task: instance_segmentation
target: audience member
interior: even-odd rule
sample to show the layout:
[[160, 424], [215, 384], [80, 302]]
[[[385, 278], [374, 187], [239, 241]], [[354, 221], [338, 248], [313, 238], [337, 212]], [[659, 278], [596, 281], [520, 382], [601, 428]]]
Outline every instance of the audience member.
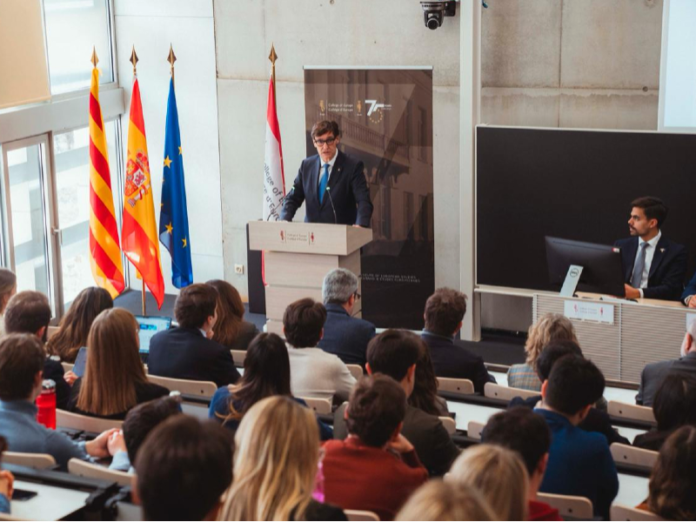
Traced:
[[259, 332], [256, 326], [252, 323], [244, 320], [245, 308], [239, 293], [234, 286], [224, 280], [211, 280], [206, 283], [218, 291], [217, 310], [217, 320], [212, 339], [231, 350], [246, 350], [250, 343]]
[[541, 391], [541, 382], [535, 370], [536, 361], [544, 347], [555, 341], [571, 341], [578, 343], [573, 324], [569, 319], [560, 314], [547, 313], [540, 317], [535, 323], [530, 326], [528, 333], [528, 338], [525, 345], [526, 361], [522, 364], [512, 365], [508, 371], [508, 386], [535, 391]]
[[0, 268], [0, 337], [5, 334], [4, 313], [10, 298], [16, 294], [17, 287], [16, 276], [11, 270], [4, 268]]
[[448, 288], [439, 288], [427, 300], [424, 313], [425, 327], [422, 333], [422, 337], [429, 347], [433, 366], [437, 376], [443, 377], [468, 379], [472, 381], [476, 392], [483, 393], [485, 384], [489, 382], [496, 382], [494, 377], [488, 373], [482, 358], [455, 344], [453, 339], [461, 329], [463, 318], [466, 312], [466, 296], [461, 292]]
[[566, 356], [553, 365], [549, 378], [542, 384], [542, 401], [534, 411], [542, 415], [551, 429], [552, 439], [546, 473], [539, 491], [548, 493], [583, 496], [592, 502], [595, 515], [608, 519], [610, 506], [618, 491], [618, 477], [615, 465], [605, 436], [599, 433], [587, 432], [577, 427], [587, 416], [593, 405], [603, 394], [605, 383], [602, 373], [592, 362], [577, 356]]
[[221, 497], [232, 481], [233, 444], [229, 434], [212, 423], [202, 423], [191, 416], [177, 415], [166, 420], [151, 431], [139, 451], [135, 463], [136, 473], [133, 478], [133, 491], [136, 502], [142, 505], [144, 520], [216, 520], [221, 504]]
[[88, 337], [92, 323], [102, 311], [113, 308], [113, 300], [107, 290], [97, 287], [88, 287], [80, 292], [70, 306], [68, 310], [61, 320], [58, 329], [47, 341], [46, 348], [49, 354], [60, 357], [61, 361], [73, 364], [81, 347], [86, 347]]
[[283, 329], [287, 342], [291, 373], [291, 382], [293, 394], [299, 397], [326, 398], [331, 400], [335, 396], [338, 402], [346, 401], [355, 381], [355, 380], [343, 361], [336, 356], [316, 347], [323, 334], [323, 327], [326, 320], [326, 308], [308, 297], [294, 302], [287, 306], [283, 318]]
[[412, 493], [428, 479], [428, 473], [419, 460], [413, 445], [400, 433], [407, 405], [405, 392], [397, 382], [385, 375], [377, 375], [373, 377], [363, 377], [356, 385], [351, 393], [349, 405], [345, 413], [349, 437], [343, 441], [330, 441], [325, 444], [323, 461], [324, 491], [326, 500], [344, 509], [373, 511], [383, 520], [393, 520], [398, 511]]
[[211, 339], [217, 319], [216, 310], [218, 294], [213, 286], [206, 284], [193, 284], [182, 289], [176, 300], [174, 313], [179, 326], [156, 334], [151, 340], [148, 362], [149, 374], [181, 379], [215, 382], [218, 388], [232, 383], [236, 383], [240, 376], [233, 362], [230, 349]]
[[482, 443], [498, 445], [517, 452], [522, 459], [527, 471], [529, 480], [528, 497], [528, 521], [562, 521], [558, 510], [537, 499], [537, 494], [545, 473], [548, 460], [548, 454], [551, 442], [551, 433], [543, 417], [523, 407], [516, 407], [491, 416], [482, 434]]
[[450, 482], [444, 482], [440, 480], [431, 480], [416, 491], [406, 503], [396, 517], [396, 521], [491, 521], [496, 520], [495, 515], [482, 496], [475, 488]]
[[681, 427], [687, 425], [696, 426], [696, 377], [682, 374], [673, 374], [665, 377], [655, 396], [653, 410], [657, 424], [656, 429], [637, 435], [634, 441], [634, 445], [641, 448], [655, 451], [659, 451], [662, 446], [672, 433]]
[[318, 344], [319, 348], [338, 357], [346, 364], [356, 364], [364, 367], [366, 362], [366, 354], [368, 342], [375, 336], [375, 326], [367, 321], [352, 316], [360, 295], [358, 292], [359, 284], [357, 276], [347, 269], [339, 268], [331, 271], [325, 276], [322, 287], [323, 300], [327, 314], [323, 337]]
[[348, 520], [340, 508], [318, 502], [312, 498], [319, 461], [319, 439], [315, 418], [311, 411], [287, 397], [275, 396], [264, 399], [253, 406], [243, 418], [235, 437], [234, 481], [228, 492], [219, 519], [233, 521], [260, 520]]
[[503, 447], [483, 444], [467, 448], [458, 458], [453, 465], [448, 477], [451, 481], [476, 488], [480, 491], [494, 512], [496, 520], [507, 520], [518, 521], [527, 520], [528, 491], [529, 487], [527, 472], [519, 456], [514, 452]]
[[[23, 291], [13, 296], [8, 303], [4, 316], [5, 328], [6, 333], [23, 333], [35, 335], [41, 341], [42, 347], [46, 343], [48, 328], [52, 313], [47, 297], [39, 292], [31, 291]], [[44, 347], [44, 356], [43, 379], [53, 380], [56, 386], [56, 393], [57, 407], [61, 409], [66, 408], [70, 394], [70, 387], [64, 376], [65, 372], [58, 357], [47, 357]]]
[[[10, 471], [4, 470], [0, 470], [0, 513], [9, 514], [11, 510], [10, 500], [12, 497], [14, 480], [14, 476]], [[2, 437], [0, 437], [0, 463], [2, 459], [2, 455], [7, 448], [7, 441]]]
[[437, 395], [438, 383], [430, 356], [430, 351], [426, 343], [421, 339], [419, 339], [419, 354], [416, 366], [414, 389], [407, 401], [410, 405], [432, 415], [441, 416], [445, 416], [449, 415], [447, 403], [445, 399]]
[[71, 457], [89, 461], [89, 457], [103, 458], [116, 453], [111, 437], [119, 430], [108, 430], [91, 441], [76, 443], [59, 431], [48, 429], [36, 421], [37, 408], [34, 402], [42, 390], [42, 371], [45, 359], [45, 352], [41, 342], [32, 334], [9, 334], [0, 341], [0, 435], [8, 441], [8, 449], [14, 452], [37, 453], [45, 453], [53, 456], [59, 467], [65, 470]]

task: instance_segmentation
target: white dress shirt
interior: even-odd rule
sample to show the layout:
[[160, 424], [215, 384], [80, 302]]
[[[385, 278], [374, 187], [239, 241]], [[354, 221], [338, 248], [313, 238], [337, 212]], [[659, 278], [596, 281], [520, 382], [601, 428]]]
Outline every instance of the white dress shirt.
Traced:
[[[659, 241], [661, 237], [661, 231], [659, 231], [657, 235], [646, 243], [648, 243], [645, 254], [645, 262], [639, 288], [640, 296], [642, 299], [643, 295], [643, 290], [641, 289], [648, 287], [648, 283], [651, 265]], [[642, 246], [645, 242], [640, 237], [634, 265], [634, 268], [641, 254]]]
[[291, 377], [291, 390], [295, 397], [325, 398], [331, 400], [337, 395], [340, 402], [346, 401], [356, 381], [346, 366], [337, 356], [328, 353], [319, 348], [295, 348], [286, 343], [289, 357]]
[[318, 187], [319, 187], [324, 170], [324, 165], [329, 164], [327, 184], [330, 178], [332, 171], [338, 155], [338, 147], [333, 157], [329, 162], [325, 162], [320, 158], [320, 162], [321, 162], [319, 175], [318, 180]]

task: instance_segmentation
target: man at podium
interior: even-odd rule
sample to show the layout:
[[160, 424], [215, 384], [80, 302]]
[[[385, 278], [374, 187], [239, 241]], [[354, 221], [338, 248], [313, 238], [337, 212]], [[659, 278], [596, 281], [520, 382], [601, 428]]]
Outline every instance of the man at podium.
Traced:
[[373, 207], [363, 171], [364, 167], [362, 162], [338, 150], [340, 139], [340, 131], [336, 121], [320, 121], [313, 125], [311, 135], [318, 154], [305, 159], [302, 163], [292, 189], [285, 199], [280, 219], [291, 222], [297, 210], [306, 200], [306, 222], [351, 225], [369, 228]]

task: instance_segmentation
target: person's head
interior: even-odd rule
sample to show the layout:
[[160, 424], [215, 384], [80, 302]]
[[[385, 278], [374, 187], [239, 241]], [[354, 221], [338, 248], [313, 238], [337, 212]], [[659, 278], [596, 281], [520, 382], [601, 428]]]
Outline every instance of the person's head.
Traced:
[[217, 319], [214, 330], [213, 340], [225, 346], [231, 346], [236, 340], [241, 326], [245, 311], [244, 305], [240, 295], [236, 288], [226, 281], [220, 280], [211, 280], [206, 283], [217, 290]]
[[681, 349], [681, 355], [684, 356], [693, 351], [696, 350], [696, 319], [690, 321], [687, 325], [687, 330], [685, 334]]
[[339, 268], [331, 271], [324, 277], [322, 288], [322, 295], [324, 304], [339, 304], [345, 307], [350, 314], [358, 295], [358, 280], [357, 276], [347, 269]]
[[135, 462], [140, 448], [151, 431], [160, 424], [170, 417], [181, 413], [181, 409], [178, 401], [172, 397], [165, 397], [143, 403], [136, 406], [128, 412], [122, 426], [123, 435], [130, 461]]
[[434, 294], [430, 296], [426, 302], [424, 315], [425, 323], [425, 329], [433, 333], [444, 336], [452, 336], [458, 332], [462, 326], [462, 321], [466, 311], [466, 295], [458, 291], [448, 288], [441, 288], [436, 290]]
[[142, 505], [144, 520], [215, 520], [220, 506], [222, 495], [232, 482], [233, 443], [229, 431], [212, 422], [202, 423], [192, 416], [177, 415], [157, 425], [147, 437], [139, 451], [134, 465], [136, 472], [133, 479], [136, 500]]
[[216, 289], [212, 286], [204, 283], [196, 283], [183, 288], [180, 293], [175, 302], [174, 315], [181, 328], [202, 329], [207, 331], [213, 328], [216, 322], [216, 310], [218, 297]]
[[48, 299], [44, 294], [34, 291], [23, 291], [13, 296], [9, 301], [5, 310], [5, 328], [7, 333], [27, 333], [36, 335], [40, 339], [45, 342], [46, 340], [48, 325], [52, 314]]
[[536, 361], [535, 368], [537, 374], [541, 382], [547, 380], [554, 364], [563, 357], [570, 355], [583, 357], [582, 350], [576, 342], [567, 340], [565, 341], [554, 341], [543, 348]]
[[42, 376], [45, 360], [45, 354], [42, 344], [34, 334], [9, 334], [0, 340], [0, 400], [6, 401], [19, 400], [28, 400], [33, 402], [40, 392], [42, 383]]
[[661, 383], [654, 397], [653, 410], [657, 423], [658, 431], [671, 431], [685, 425], [691, 425], [696, 426], [696, 378], [682, 374], [674, 373], [666, 376]]
[[527, 516], [528, 496], [528, 473], [521, 459], [516, 453], [500, 446], [485, 444], [481, 444], [467, 448], [453, 463], [448, 479], [454, 482], [470, 486], [478, 489], [491, 507], [496, 516], [495, 520], [526, 520]]
[[0, 314], [4, 313], [6, 307], [11, 297], [16, 293], [17, 285], [16, 275], [11, 270], [4, 268], [0, 268]]
[[327, 313], [323, 304], [316, 302], [310, 298], [303, 298], [288, 305], [284, 313], [283, 320], [283, 329], [287, 342], [295, 348], [302, 348], [315, 347], [321, 339], [323, 335], [323, 328], [326, 321]]
[[526, 363], [534, 369], [536, 360], [543, 348], [552, 342], [565, 340], [578, 342], [573, 324], [568, 318], [560, 314], [547, 313], [541, 316], [535, 323], [530, 326], [528, 333], [528, 338], [525, 345], [526, 359]]
[[419, 488], [407, 501], [396, 516], [395, 521], [489, 521], [496, 520], [496, 515], [475, 487], [436, 479], [429, 481]]
[[631, 202], [631, 214], [628, 222], [630, 235], [642, 237], [654, 237], [661, 228], [668, 214], [668, 209], [662, 200], [654, 197], [647, 196], [637, 198]]
[[291, 520], [303, 520], [312, 495], [319, 457], [319, 433], [314, 415], [310, 409], [302, 406], [290, 397], [277, 396], [264, 399], [253, 406], [243, 418], [235, 436], [234, 480], [221, 513], [221, 520]]
[[389, 329], [374, 337], [368, 344], [366, 369], [369, 375], [380, 373], [387, 375], [400, 383], [409, 397], [412, 393], [415, 385], [416, 364], [419, 356], [420, 342], [419, 337], [411, 332], [405, 330]]
[[566, 356], [557, 361], [552, 368], [548, 379], [543, 383], [541, 392], [544, 406], [567, 417], [575, 425], [579, 424], [587, 415], [590, 409], [603, 395], [605, 384], [604, 376], [593, 362], [578, 356]]
[[414, 388], [412, 393], [408, 399], [409, 404], [432, 415], [440, 415], [440, 408], [438, 407], [437, 398], [438, 383], [430, 354], [430, 350], [428, 346], [422, 338], [418, 338], [419, 348], [419, 353], [416, 365]]
[[93, 322], [88, 339], [88, 352], [84, 374], [76, 406], [84, 411], [103, 416], [118, 414], [126, 411], [137, 404], [136, 391], [136, 383], [145, 383], [147, 380], [139, 353], [139, 325], [131, 312], [122, 308], [113, 308], [102, 311]]
[[337, 147], [340, 141], [340, 130], [338, 124], [334, 121], [323, 120], [314, 124], [311, 130], [311, 136], [318, 153], [324, 162], [330, 161], [336, 153]]
[[88, 287], [80, 292], [70, 306], [68, 310], [61, 320], [58, 331], [49, 339], [46, 346], [49, 353], [60, 357], [63, 361], [74, 362], [80, 348], [87, 345], [87, 340], [91, 326], [95, 318], [104, 310], [113, 308], [113, 300], [107, 290], [97, 287]]

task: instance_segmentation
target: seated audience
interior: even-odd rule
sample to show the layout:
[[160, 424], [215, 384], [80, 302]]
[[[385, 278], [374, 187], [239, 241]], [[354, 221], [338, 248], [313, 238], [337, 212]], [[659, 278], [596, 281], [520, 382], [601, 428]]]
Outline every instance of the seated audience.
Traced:
[[344, 268], [339, 268], [331, 271], [324, 278], [322, 287], [323, 301], [327, 314], [323, 337], [318, 344], [319, 348], [338, 357], [346, 364], [356, 364], [365, 368], [367, 345], [375, 335], [375, 326], [371, 323], [359, 318], [353, 317], [353, 311], [360, 296], [358, 292], [358, 279], [356, 275]]
[[430, 356], [430, 351], [426, 343], [421, 338], [419, 341], [419, 355], [416, 366], [414, 389], [407, 401], [410, 405], [432, 415], [441, 416], [448, 416], [449, 412], [446, 400], [437, 395], [438, 383]]
[[345, 401], [356, 381], [344, 363], [336, 356], [316, 347], [323, 334], [323, 327], [326, 320], [326, 310], [322, 304], [307, 298], [293, 302], [286, 308], [283, 318], [283, 330], [287, 341], [291, 373], [291, 383], [293, 394], [298, 397], [324, 398], [331, 399], [335, 397], [339, 403]]
[[393, 520], [397, 512], [413, 492], [428, 479], [428, 472], [421, 464], [412, 444], [400, 433], [407, 405], [405, 392], [397, 382], [385, 375], [377, 375], [373, 377], [363, 377], [356, 385], [351, 393], [349, 405], [345, 413], [349, 436], [344, 441], [330, 441], [324, 444], [323, 472], [325, 500], [348, 510], [363, 510], [375, 512], [383, 520]]
[[244, 320], [245, 308], [239, 293], [234, 286], [224, 280], [211, 280], [206, 283], [218, 291], [217, 310], [217, 318], [212, 339], [231, 350], [246, 350], [250, 343], [259, 332], [256, 326], [252, 323]]
[[11, 270], [4, 268], [0, 268], [0, 337], [5, 334], [4, 314], [8, 303], [11, 297], [15, 295], [17, 290], [16, 275]]
[[105, 458], [116, 453], [110, 439], [118, 430], [107, 430], [91, 441], [76, 443], [59, 431], [48, 429], [37, 422], [36, 417], [38, 409], [34, 403], [42, 389], [42, 374], [45, 358], [45, 352], [42, 344], [34, 334], [9, 334], [0, 341], [0, 435], [8, 441], [8, 451], [30, 453], [45, 453], [53, 456], [59, 467], [65, 471], [68, 461], [73, 458], [91, 461], [90, 457]]
[[593, 405], [603, 394], [605, 383], [602, 373], [592, 362], [577, 356], [565, 356], [553, 366], [549, 378], [542, 384], [542, 401], [535, 411], [544, 417], [552, 432], [552, 440], [547, 468], [540, 490], [546, 493], [581, 496], [588, 498], [593, 504], [595, 515], [608, 519], [610, 506], [618, 491], [618, 476], [606, 437], [601, 434], [582, 430], [578, 426], [587, 416]]
[[80, 348], [88, 346], [87, 341], [91, 326], [94, 320], [102, 311], [113, 308], [113, 301], [108, 291], [98, 287], [88, 287], [80, 292], [70, 306], [68, 310], [61, 320], [58, 329], [46, 343], [46, 348], [49, 354], [60, 357], [61, 362], [74, 363]]
[[653, 406], [656, 393], [665, 378], [677, 374], [691, 376], [696, 378], [696, 321], [691, 321], [688, 325], [681, 347], [681, 357], [678, 359], [663, 361], [647, 364], [642, 371], [640, 385], [636, 399], [636, 404], [646, 406]]
[[694, 274], [682, 293], [681, 299], [685, 306], [692, 308], [696, 308], [696, 272]]
[[439, 480], [431, 480], [416, 491], [406, 503], [396, 517], [396, 521], [489, 521], [496, 520], [496, 516], [478, 490], [472, 487]]
[[[31, 291], [23, 291], [11, 298], [6, 308], [4, 317], [6, 333], [23, 333], [35, 335], [41, 341], [42, 347], [46, 343], [48, 328], [52, 313], [47, 297], [39, 292]], [[56, 393], [57, 407], [65, 410], [70, 394], [70, 387], [65, 378], [65, 373], [61, 363], [59, 357], [49, 357], [44, 350], [45, 358], [43, 370], [43, 379], [53, 380], [56, 386]]]
[[216, 520], [221, 504], [221, 497], [232, 481], [233, 444], [229, 433], [210, 423], [202, 423], [191, 416], [177, 415], [159, 424], [148, 436], [139, 451], [134, 465], [136, 473], [133, 477], [133, 494], [135, 502], [142, 506], [144, 519], [149, 521], [166, 520]]
[[454, 336], [461, 330], [463, 318], [466, 312], [466, 297], [463, 293], [447, 288], [440, 288], [427, 300], [424, 313], [425, 327], [422, 333], [422, 337], [429, 347], [432, 362], [436, 375], [442, 377], [467, 379], [472, 380], [476, 393], [483, 393], [485, 384], [489, 382], [496, 383], [495, 378], [488, 373], [482, 358], [461, 347], [454, 344]]
[[[10, 471], [4, 470], [0, 470], [0, 513], [9, 514], [11, 510], [10, 501], [13, 492], [14, 476]], [[0, 437], [0, 463], [1, 461], [3, 452], [7, 450], [7, 441], [2, 437]]]
[[[366, 367], [369, 375], [384, 374], [399, 382], [408, 397], [412, 394], [415, 384], [416, 365], [419, 355], [420, 341], [417, 335], [407, 331], [391, 329], [385, 331], [373, 338], [368, 347]], [[443, 476], [460, 453], [439, 418], [407, 404], [402, 431], [402, 435], [415, 447], [417, 455], [431, 476]], [[334, 413], [334, 438], [343, 440], [348, 436], [343, 405]]]
[[570, 341], [578, 343], [572, 321], [560, 314], [547, 313], [540, 317], [535, 323], [530, 326], [528, 333], [528, 338], [525, 344], [526, 361], [522, 364], [512, 365], [508, 371], [508, 386], [535, 391], [541, 391], [541, 382], [535, 370], [536, 360], [544, 347], [555, 341]]
[[226, 495], [226, 500], [218, 520], [240, 521], [253, 520], [348, 520], [340, 508], [319, 502], [312, 498], [319, 461], [319, 439], [315, 418], [311, 411], [287, 397], [275, 396], [264, 399], [253, 406], [244, 417], [235, 436], [234, 480]]
[[475, 488], [479, 490], [495, 514], [495, 520], [507, 520], [518, 521], [527, 520], [528, 491], [529, 487], [527, 472], [521, 459], [515, 452], [499, 446], [481, 444], [466, 449], [454, 463], [448, 476], [448, 480]]
[[[261, 333], [251, 343], [247, 351], [244, 363], [244, 373], [240, 380], [235, 385], [231, 385], [218, 389], [212, 398], [209, 409], [209, 418], [213, 419], [232, 431], [236, 430], [246, 412], [255, 404], [265, 398], [277, 395], [292, 397], [288, 351], [282, 339], [275, 334]], [[318, 420], [322, 440], [332, 439], [332, 429], [322, 422]], [[294, 400], [306, 407], [306, 401], [296, 398]]]
[[174, 313], [179, 326], [156, 334], [151, 338], [148, 364], [149, 374], [180, 379], [214, 382], [219, 388], [238, 381], [240, 376], [235, 366], [229, 349], [212, 339], [217, 317], [216, 310], [218, 295], [214, 287], [207, 284], [193, 284], [182, 289], [176, 300]]
[[528, 511], [527, 520], [534, 521], [562, 521], [558, 510], [537, 499], [537, 494], [545, 473], [548, 460], [548, 454], [551, 442], [551, 433], [543, 417], [523, 407], [516, 407], [491, 416], [482, 434], [482, 442], [486, 444], [498, 445], [517, 452], [521, 458], [526, 468], [529, 480], [528, 497]]
[[170, 394], [168, 389], [148, 381], [139, 353], [138, 323], [133, 315], [127, 310], [120, 308], [104, 310], [94, 321], [88, 337], [88, 351], [84, 376], [76, 380], [72, 387], [68, 409], [79, 414], [117, 420], [123, 420], [131, 408], [137, 405]]
[[635, 437], [634, 445], [641, 448], [655, 451], [659, 451], [662, 446], [672, 433], [681, 427], [687, 425], [696, 426], [696, 377], [679, 374], [666, 376], [655, 396], [653, 410], [657, 424], [656, 428]]

